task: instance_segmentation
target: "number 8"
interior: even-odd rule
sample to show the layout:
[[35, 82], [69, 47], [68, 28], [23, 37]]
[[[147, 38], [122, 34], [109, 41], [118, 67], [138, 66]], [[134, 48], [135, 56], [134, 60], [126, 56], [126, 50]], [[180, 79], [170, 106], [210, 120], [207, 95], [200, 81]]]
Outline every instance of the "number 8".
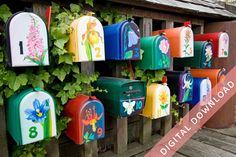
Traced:
[[30, 138], [34, 138], [37, 137], [38, 133], [37, 131], [37, 127], [33, 126], [34, 127], [29, 128], [29, 136]]

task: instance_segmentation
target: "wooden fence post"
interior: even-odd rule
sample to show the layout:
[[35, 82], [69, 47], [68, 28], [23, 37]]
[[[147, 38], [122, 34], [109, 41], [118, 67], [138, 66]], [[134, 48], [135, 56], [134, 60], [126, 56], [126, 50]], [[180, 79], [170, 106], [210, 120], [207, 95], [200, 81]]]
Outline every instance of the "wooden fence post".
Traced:
[[[119, 154], [119, 155], [125, 153], [123, 152], [127, 151], [128, 135], [128, 121], [127, 117], [117, 118], [112, 117], [113, 130], [112, 133], [113, 137], [114, 147], [113, 149], [114, 153]], [[115, 71], [113, 71], [113, 76], [116, 77], [120, 77], [121, 73], [121, 68], [118, 64], [117, 66], [116, 64]]]
[[4, 106], [1, 106], [0, 109], [0, 120], [1, 118], [0, 125], [0, 156], [3, 157], [7, 157], [9, 156], [8, 147], [6, 129], [6, 123], [5, 114], [5, 110]]
[[[172, 114], [170, 111], [170, 115], [165, 117], [161, 119], [161, 135], [164, 135], [168, 133], [168, 132], [172, 127]], [[174, 22], [172, 21], [164, 21], [162, 24], [162, 29], [173, 28], [174, 26]], [[173, 70], [173, 58], [171, 58], [170, 70]], [[172, 110], [172, 103], [170, 106], [170, 110]]]
[[[148, 118], [141, 116], [140, 117], [140, 122], [139, 139], [140, 143], [144, 144], [150, 141], [152, 134], [152, 120]], [[142, 18], [140, 21], [140, 32], [142, 37], [149, 36], [152, 34], [152, 19], [148, 18]]]
[[[83, 144], [82, 148], [83, 150], [82, 154], [81, 152], [82, 157], [98, 157], [98, 152], [97, 141], [95, 140], [96, 141], [92, 141], [88, 143]], [[95, 70], [93, 69], [95, 69], [94, 64], [94, 62], [84, 62], [82, 63], [81, 64], [81, 72], [84, 73], [89, 74], [93, 74]]]

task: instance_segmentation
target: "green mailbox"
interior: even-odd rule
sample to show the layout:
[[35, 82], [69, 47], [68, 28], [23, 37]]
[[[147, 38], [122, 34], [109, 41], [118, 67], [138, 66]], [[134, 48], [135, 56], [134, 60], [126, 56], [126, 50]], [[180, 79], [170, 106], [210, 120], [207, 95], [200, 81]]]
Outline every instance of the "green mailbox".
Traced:
[[161, 35], [145, 37], [141, 38], [140, 42], [141, 44], [141, 49], [144, 50], [144, 53], [141, 61], [135, 61], [136, 65], [142, 69], [155, 70], [161, 69], [165, 69], [169, 68], [170, 64], [170, 46], [169, 41], [165, 36], [164, 34], [159, 34]]
[[194, 44], [194, 57], [186, 58], [175, 58], [174, 61], [174, 66], [179, 67], [185, 67], [202, 68], [207, 68], [211, 67], [211, 63], [213, 51], [213, 46], [211, 42], [209, 41], [195, 41]]
[[93, 94], [102, 101], [104, 105], [106, 114], [116, 117], [126, 117], [138, 114], [142, 111], [144, 105], [146, 93], [146, 83], [143, 81], [118, 78], [110, 77], [100, 77], [94, 85], [96, 86], [94, 87], [98, 87], [101, 89], [107, 90], [107, 93], [103, 92], [102, 93], [98, 92], [97, 92]]

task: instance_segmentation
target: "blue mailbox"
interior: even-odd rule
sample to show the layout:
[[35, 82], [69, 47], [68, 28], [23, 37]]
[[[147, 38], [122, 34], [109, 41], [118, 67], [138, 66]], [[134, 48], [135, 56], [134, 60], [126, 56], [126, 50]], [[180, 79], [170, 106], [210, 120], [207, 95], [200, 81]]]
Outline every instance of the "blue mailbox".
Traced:
[[140, 31], [137, 25], [131, 20], [127, 20], [122, 22], [110, 25], [104, 27], [105, 49], [105, 54], [106, 60], [139, 60], [141, 59], [140, 50]]

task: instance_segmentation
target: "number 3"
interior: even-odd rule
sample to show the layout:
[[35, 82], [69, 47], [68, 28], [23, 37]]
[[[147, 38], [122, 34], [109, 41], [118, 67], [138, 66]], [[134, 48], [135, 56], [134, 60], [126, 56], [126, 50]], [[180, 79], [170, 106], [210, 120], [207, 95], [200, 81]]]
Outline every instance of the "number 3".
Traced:
[[37, 137], [38, 133], [37, 131], [37, 127], [33, 126], [34, 127], [30, 127], [29, 130], [29, 136], [30, 138], [34, 138]]

